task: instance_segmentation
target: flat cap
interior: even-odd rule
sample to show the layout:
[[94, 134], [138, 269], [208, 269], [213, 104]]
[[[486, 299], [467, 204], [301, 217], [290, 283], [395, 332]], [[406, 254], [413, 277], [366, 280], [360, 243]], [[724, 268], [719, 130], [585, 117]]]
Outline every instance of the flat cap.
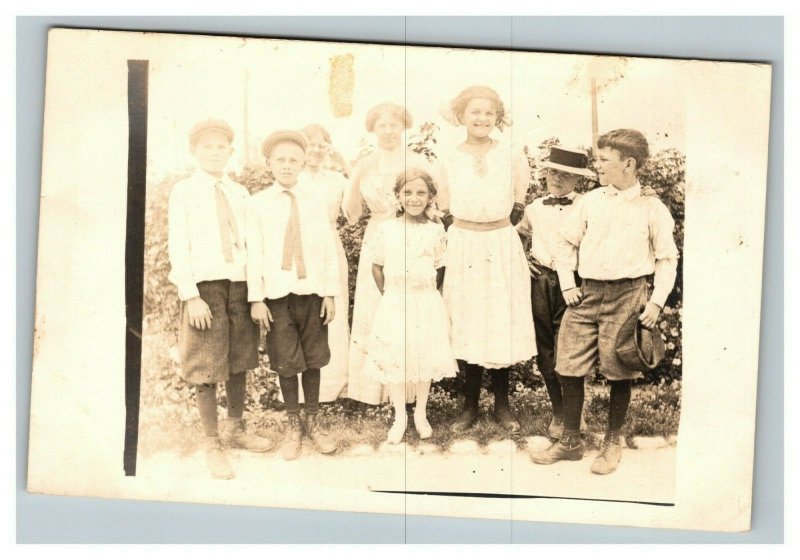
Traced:
[[296, 130], [277, 130], [269, 135], [263, 142], [261, 148], [262, 155], [267, 159], [275, 145], [281, 142], [293, 142], [302, 148], [305, 153], [307, 146], [307, 139], [302, 133]]
[[227, 137], [229, 142], [232, 142], [234, 138], [234, 132], [231, 126], [224, 120], [212, 118], [208, 118], [195, 124], [191, 129], [189, 133], [189, 138], [190, 144], [194, 145], [200, 135], [210, 131], [221, 132]]

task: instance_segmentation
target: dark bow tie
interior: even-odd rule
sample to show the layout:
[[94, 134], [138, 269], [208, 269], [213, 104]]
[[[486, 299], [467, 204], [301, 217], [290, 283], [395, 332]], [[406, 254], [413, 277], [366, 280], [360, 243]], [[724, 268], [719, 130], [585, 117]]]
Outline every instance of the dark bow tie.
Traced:
[[543, 200], [543, 205], [553, 205], [551, 206], [560, 205], [571, 205], [573, 202], [573, 200], [567, 197], [548, 197]]

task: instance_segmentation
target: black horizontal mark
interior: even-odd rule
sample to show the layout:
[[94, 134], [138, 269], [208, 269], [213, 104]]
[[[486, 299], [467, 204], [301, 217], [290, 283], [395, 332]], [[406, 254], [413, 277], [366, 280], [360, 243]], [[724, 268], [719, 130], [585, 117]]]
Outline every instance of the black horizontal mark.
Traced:
[[655, 502], [628, 500], [623, 500], [558, 496], [530, 495], [486, 493], [452, 492], [422, 491], [385, 490], [372, 490], [373, 492], [393, 494], [454, 497], [477, 498], [504, 499], [557, 499], [583, 501], [608, 502], [613, 503], [627, 503], [666, 507], [674, 507], [675, 503]]

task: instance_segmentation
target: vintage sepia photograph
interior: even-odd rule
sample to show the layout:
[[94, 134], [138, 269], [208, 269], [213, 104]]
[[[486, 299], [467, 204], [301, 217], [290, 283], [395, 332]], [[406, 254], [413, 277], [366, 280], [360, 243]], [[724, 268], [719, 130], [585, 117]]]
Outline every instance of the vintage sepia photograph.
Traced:
[[[195, 475], [226, 479], [270, 461], [300, 482], [336, 470], [336, 486], [374, 490], [543, 495], [670, 503], [674, 500], [675, 447], [680, 418], [682, 285], [678, 271], [683, 234], [685, 164], [685, 109], [645, 61], [577, 56], [526, 56], [522, 53], [282, 42], [260, 66], [179, 60], [149, 66], [147, 198], [142, 382], [138, 473], [197, 469]], [[612, 483], [618, 477], [635, 478], [636, 484]], [[209, 80], [225, 88], [203, 88]]]
[[[131, 299], [121, 311], [141, 348], [116, 344], [115, 387], [124, 382], [127, 400], [114, 396], [116, 440], [126, 441], [110, 486], [75, 490], [68, 477], [59, 479], [66, 493], [281, 507], [678, 527], [696, 520], [675, 521], [686, 497], [680, 477], [706, 459], [696, 451], [703, 405], [685, 414], [684, 401], [718, 390], [710, 377], [684, 385], [684, 347], [699, 339], [708, 313], [702, 281], [684, 282], [685, 262], [703, 268], [718, 238], [698, 222], [693, 231], [685, 217], [705, 214], [717, 193], [708, 189], [707, 123], [723, 118], [703, 111], [712, 98], [726, 111], [750, 107], [746, 136], [759, 149], [742, 168], [764, 196], [770, 66], [612, 56], [349, 43], [54, 30], [50, 39], [71, 56], [109, 41], [114, 79], [106, 110], [128, 110], [124, 133], [144, 140], [113, 147], [107, 164], [128, 162], [128, 184], [119, 184], [115, 244], [131, 249], [133, 204], [142, 204], [142, 259], [114, 264], [141, 292], [141, 325], [131, 327]], [[746, 370], [741, 421], [754, 429], [755, 371]], [[739, 239], [761, 251], [764, 211]], [[32, 443], [33, 489], [56, 490], [41, 475]], [[749, 496], [752, 461], [730, 482]], [[734, 96], [728, 86], [744, 74], [754, 88]], [[65, 66], [47, 86], [71, 90]], [[144, 182], [143, 199], [133, 198], [136, 169]], [[33, 379], [47, 375], [46, 360], [38, 359]], [[696, 373], [713, 355], [694, 353]], [[43, 423], [31, 438], [51, 439]], [[59, 130], [45, 135], [47, 155]], [[32, 422], [42, 403], [34, 392]]]

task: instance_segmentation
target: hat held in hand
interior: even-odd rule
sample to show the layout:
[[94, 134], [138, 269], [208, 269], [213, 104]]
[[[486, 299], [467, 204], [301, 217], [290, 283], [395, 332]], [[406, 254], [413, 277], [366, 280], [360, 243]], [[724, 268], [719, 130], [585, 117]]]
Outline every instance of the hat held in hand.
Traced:
[[615, 352], [619, 360], [626, 367], [635, 371], [650, 370], [655, 368], [665, 356], [665, 345], [657, 325], [650, 329], [643, 326], [638, 319], [640, 313], [635, 313], [628, 318], [619, 331], [616, 340]]

